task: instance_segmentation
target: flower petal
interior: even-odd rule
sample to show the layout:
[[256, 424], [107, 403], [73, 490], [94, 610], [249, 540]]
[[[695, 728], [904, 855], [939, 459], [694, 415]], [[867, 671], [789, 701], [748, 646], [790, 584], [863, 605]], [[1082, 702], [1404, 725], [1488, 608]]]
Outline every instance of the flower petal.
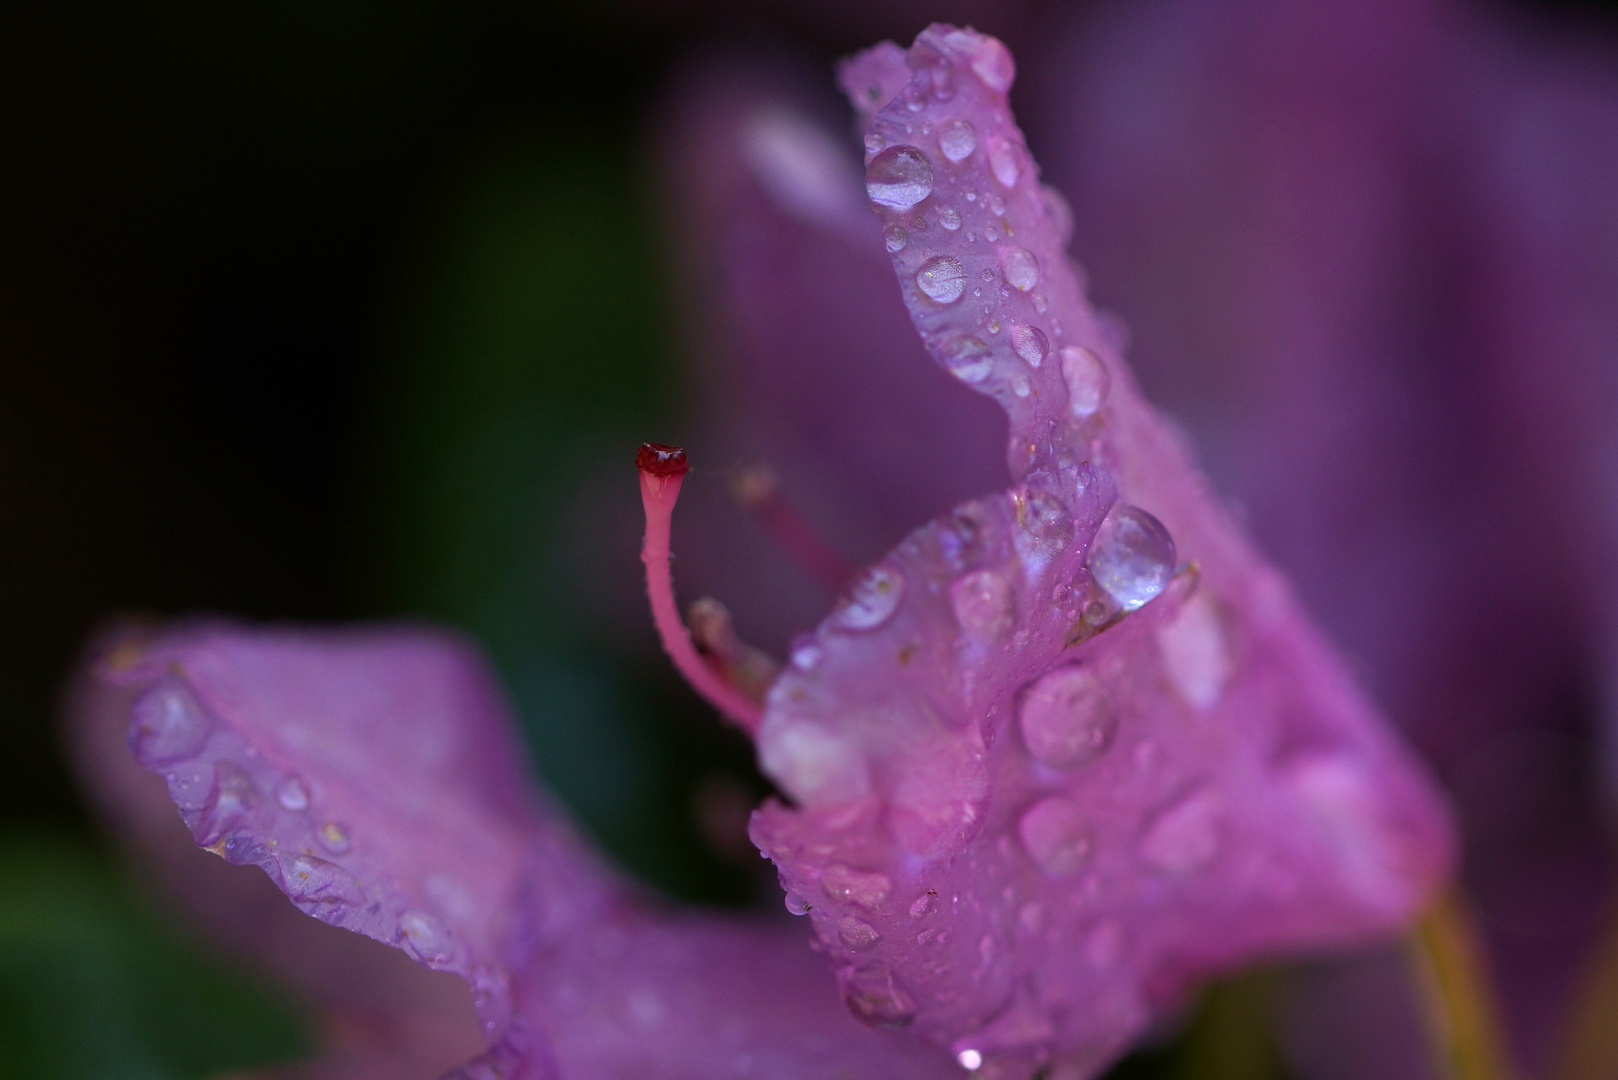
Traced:
[[754, 838], [780, 868], [784, 886], [814, 902], [814, 926], [854, 1012], [877, 1026], [906, 1026], [1001, 1075], [1025, 1077], [1054, 1058], [1083, 1073], [1098, 1068], [1205, 975], [1279, 950], [1355, 940], [1391, 931], [1415, 911], [1450, 865], [1449, 820], [1426, 776], [1371, 711], [1282, 582], [1233, 526], [1179, 440], [1144, 402], [1120, 359], [1117, 331], [1096, 317], [1064, 252], [1069, 217], [1059, 197], [1044, 189], [1005, 102], [1013, 65], [998, 41], [936, 24], [908, 51], [909, 84], [879, 110], [867, 134], [869, 194], [885, 224], [926, 222], [925, 238], [891, 254], [912, 319], [942, 368], [999, 402], [1011, 419], [1010, 492], [970, 503], [912, 534], [857, 584], [771, 691], [759, 740], [762, 763], [798, 805], [769, 804], [754, 817]]

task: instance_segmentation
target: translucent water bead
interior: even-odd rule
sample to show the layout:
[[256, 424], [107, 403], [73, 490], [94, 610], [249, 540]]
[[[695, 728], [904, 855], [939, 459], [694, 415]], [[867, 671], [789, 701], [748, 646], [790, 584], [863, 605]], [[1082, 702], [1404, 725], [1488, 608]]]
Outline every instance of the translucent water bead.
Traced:
[[1171, 578], [1176, 560], [1175, 544], [1166, 527], [1149, 513], [1135, 506], [1123, 506], [1111, 513], [1098, 530], [1087, 561], [1094, 579], [1126, 612], [1136, 610], [1160, 594]]
[[924, 153], [916, 147], [901, 145], [888, 147], [874, 157], [867, 169], [867, 191], [872, 202], [892, 209], [907, 210], [928, 197], [933, 189], [934, 177], [931, 163]]

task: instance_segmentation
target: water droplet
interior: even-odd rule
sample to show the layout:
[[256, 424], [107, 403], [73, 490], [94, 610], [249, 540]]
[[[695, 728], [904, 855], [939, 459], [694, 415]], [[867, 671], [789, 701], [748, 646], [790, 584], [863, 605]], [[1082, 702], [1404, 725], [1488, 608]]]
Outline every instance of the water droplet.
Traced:
[[1015, 65], [1009, 50], [996, 38], [980, 35], [981, 42], [971, 62], [971, 67], [988, 88], [1002, 94], [1007, 93], [1015, 76]]
[[[1013, 143], [999, 136], [991, 136], [988, 145], [988, 153], [991, 172], [999, 183], [1008, 188], [1015, 185], [1020, 175], [1020, 153]], [[930, 168], [929, 170], [929, 191], [930, 189]]]
[[1183, 798], [1158, 814], [1142, 841], [1140, 851], [1143, 858], [1157, 868], [1171, 874], [1184, 875], [1193, 873], [1210, 863], [1217, 855], [1220, 847], [1219, 824], [1219, 799], [1213, 791], [1204, 789]]
[[903, 250], [907, 246], [909, 238], [907, 232], [903, 227], [896, 225], [891, 225], [884, 230], [884, 239], [887, 250], [891, 253], [896, 253]]
[[1039, 368], [1049, 351], [1049, 342], [1047, 337], [1039, 328], [1025, 324], [1015, 327], [1012, 336], [1013, 350], [1032, 367]]
[[324, 848], [332, 854], [339, 855], [346, 853], [350, 847], [350, 838], [345, 828], [336, 822], [328, 821], [319, 827], [316, 834], [319, 841]]
[[1024, 248], [1012, 246], [1003, 250], [1001, 254], [1002, 272], [1007, 282], [1018, 290], [1026, 292], [1034, 288], [1040, 281], [1040, 270], [1037, 258], [1033, 253]]
[[929, 891], [918, 896], [908, 909], [910, 917], [918, 920], [932, 915], [937, 912], [939, 905], [937, 896], [935, 892]]
[[907, 210], [928, 197], [933, 189], [933, 168], [926, 155], [916, 147], [902, 145], [888, 147], [876, 155], [868, 166], [866, 184], [870, 200], [878, 205], [900, 210]]
[[850, 915], [842, 918], [838, 925], [839, 936], [845, 945], [852, 950], [863, 951], [872, 947], [880, 940], [880, 933], [867, 922]]
[[1221, 618], [1215, 606], [1205, 591], [1199, 591], [1184, 603], [1172, 622], [1160, 628], [1156, 635], [1166, 674], [1171, 684], [1186, 703], [1199, 710], [1206, 710], [1216, 704], [1231, 673], [1231, 661]]
[[1096, 760], [1110, 747], [1119, 722], [1116, 704], [1105, 686], [1084, 666], [1068, 665], [1047, 672], [1022, 691], [1018, 704], [1020, 728], [1025, 746], [1034, 758], [1051, 767], [1063, 769], [1076, 768]]
[[976, 337], [962, 335], [953, 338], [944, 344], [940, 350], [941, 356], [947, 369], [958, 378], [970, 384], [982, 383], [992, 373], [994, 366], [992, 353], [988, 345]]
[[277, 801], [286, 811], [299, 812], [307, 809], [310, 804], [310, 790], [307, 784], [301, 777], [295, 775], [287, 777], [281, 781], [276, 790]]
[[966, 286], [966, 272], [961, 262], [952, 256], [940, 255], [927, 260], [916, 273], [915, 280], [918, 288], [930, 299], [940, 304], [949, 304], [959, 300]]
[[983, 1060], [983, 1056], [981, 1052], [975, 1049], [963, 1049], [957, 1055], [957, 1061], [960, 1067], [969, 1071], [974, 1071], [981, 1067]]
[[831, 618], [841, 628], [856, 631], [868, 631], [881, 626], [893, 616], [903, 597], [905, 581], [901, 573], [894, 569], [879, 565], [868, 569], [855, 581], [843, 602]]
[[958, 211], [950, 207], [946, 207], [939, 211], [939, 223], [945, 230], [952, 231], [959, 230], [962, 224], [962, 218]]
[[923, 232], [927, 230], [928, 226], [928, 220], [925, 214], [917, 214], [911, 218], [910, 223], [911, 229], [916, 232]]
[[130, 746], [141, 763], [151, 765], [168, 764], [188, 759], [199, 753], [208, 738], [211, 722], [186, 686], [172, 677], [167, 677], [142, 694], [133, 704], [131, 714], [133, 725], [130, 735]]
[[884, 967], [874, 966], [856, 970], [848, 976], [844, 989], [845, 1002], [856, 1017], [871, 1026], [888, 1029], [899, 1028], [908, 1024], [914, 1017], [915, 1007], [913, 1000], [894, 983], [891, 972]]
[[993, 641], [1003, 635], [1013, 623], [1015, 597], [1009, 584], [1002, 575], [992, 570], [984, 569], [963, 574], [953, 582], [950, 588], [950, 600], [955, 615], [962, 629], [972, 636], [982, 641]]
[[1006, 212], [1007, 207], [1004, 199], [999, 194], [992, 194], [987, 202], [992, 213], [998, 216], [1003, 216]]
[[226, 834], [245, 825], [262, 824], [263, 810], [262, 795], [248, 774], [238, 766], [228, 761], [215, 763], [215, 782], [210, 801], [204, 812], [203, 827], [205, 846], [211, 846], [224, 838]]
[[1103, 404], [1110, 388], [1110, 374], [1100, 358], [1090, 350], [1077, 345], [1067, 345], [1060, 350], [1063, 377], [1068, 390], [1070, 411], [1081, 419], [1093, 415]]
[[365, 902], [365, 894], [357, 879], [345, 869], [323, 859], [308, 854], [297, 854], [279, 860], [283, 886], [289, 897], [301, 904], [340, 904], [348, 906], [357, 906]]
[[1049, 304], [1048, 299], [1042, 294], [1034, 294], [1032, 299], [1036, 312], [1043, 314], [1048, 310]]
[[1080, 809], [1069, 800], [1060, 796], [1051, 796], [1036, 803], [1024, 812], [1018, 823], [1018, 833], [1026, 852], [1043, 873], [1052, 877], [1065, 877], [1077, 872], [1088, 861], [1092, 848], [1092, 842]]
[[447, 963], [453, 958], [454, 948], [453, 936], [446, 925], [434, 914], [419, 910], [409, 910], [400, 916], [398, 922], [399, 928], [411, 953], [419, 960], [430, 965], [439, 965]]
[[784, 898], [784, 904], [788, 912], [795, 916], [805, 916], [813, 909], [811, 903], [800, 894], [794, 891], [787, 891]]
[[1055, 557], [1067, 548], [1073, 537], [1073, 522], [1065, 504], [1053, 494], [1034, 488], [1016, 489], [1012, 494], [1015, 517], [1020, 528], [1014, 539], [1025, 562], [1038, 563]]
[[862, 871], [840, 863], [834, 863], [827, 866], [822, 875], [821, 884], [827, 895], [834, 899], [852, 903], [869, 910], [876, 910], [889, 893], [891, 886], [890, 879], [882, 873]]
[[864, 145], [867, 152], [873, 154], [880, 152], [887, 145], [885, 136], [876, 131], [869, 131], [864, 137]]
[[1109, 515], [1097, 532], [1087, 563], [1096, 582], [1126, 611], [1134, 611], [1160, 594], [1172, 576], [1176, 558], [1175, 544], [1167, 529], [1153, 516], [1138, 507], [1124, 505]]
[[950, 120], [939, 129], [938, 142], [941, 153], [952, 162], [960, 162], [972, 154], [977, 144], [977, 136], [974, 128], [967, 120]]
[[810, 637], [796, 643], [792, 646], [790, 657], [793, 666], [802, 671], [811, 671], [818, 667], [824, 658], [824, 649]]

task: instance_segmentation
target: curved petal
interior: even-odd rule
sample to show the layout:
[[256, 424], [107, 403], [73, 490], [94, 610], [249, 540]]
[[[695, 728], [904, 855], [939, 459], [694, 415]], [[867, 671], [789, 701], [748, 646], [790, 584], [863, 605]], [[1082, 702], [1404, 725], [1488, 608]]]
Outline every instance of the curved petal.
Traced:
[[[823, 969], [785, 928], [670, 913], [648, 902], [598, 862], [526, 778], [503, 704], [479, 656], [459, 639], [435, 630], [381, 627], [334, 631], [247, 628], [198, 622], [160, 634], [117, 639], [96, 664], [96, 693], [122, 713], [134, 758], [161, 777], [195, 844], [234, 864], [258, 866], [307, 915], [393, 946], [426, 967], [457, 973], [470, 985], [489, 1050], [457, 1073], [471, 1077], [709, 1076], [715, 1052], [757, 1061], [765, 1075], [944, 1076], [955, 1068], [948, 1058], [918, 1042], [875, 1035], [847, 1018]], [[420, 1074], [408, 1036], [393, 1046], [330, 1054], [309, 1075], [349, 1077]], [[360, 972], [337, 972], [295, 932], [249, 950], [279, 964], [314, 964], [308, 976], [366, 981], [388, 976], [371, 957]], [[217, 930], [247, 937], [284, 931], [286, 905], [264, 907], [255, 893], [253, 919], [219, 912]], [[237, 869], [206, 908], [249, 894]], [[113, 808], [152, 810], [126, 790], [108, 795]]]
[[1276, 952], [1385, 935], [1411, 916], [1450, 866], [1450, 823], [1427, 777], [1365, 702], [1284, 585], [1229, 520], [1177, 437], [1144, 402], [1121, 361], [1117, 330], [1096, 317], [1064, 252], [1069, 218], [1060, 197], [1044, 188], [1005, 102], [1015, 66], [999, 41], [935, 25], [907, 53], [910, 80], [867, 129], [867, 189], [886, 226], [907, 234], [890, 248], [905, 302], [924, 341], [945, 371], [999, 402], [1010, 417], [1010, 492], [969, 504], [913, 534], [855, 584], [772, 688], [759, 738], [762, 764], [799, 805], [769, 804], [754, 817], [754, 839], [779, 865], [785, 886], [814, 904], [813, 923], [855, 1013], [877, 1026], [906, 1026], [1001, 1075], [1025, 1077], [1053, 1060], [1078, 1073], [1096, 1070], [1205, 975]]

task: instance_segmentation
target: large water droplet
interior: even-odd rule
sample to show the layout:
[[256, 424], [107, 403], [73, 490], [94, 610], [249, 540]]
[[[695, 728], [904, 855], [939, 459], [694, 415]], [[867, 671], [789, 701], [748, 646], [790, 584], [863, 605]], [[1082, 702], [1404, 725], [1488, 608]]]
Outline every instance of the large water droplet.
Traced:
[[1105, 365], [1093, 352], [1080, 346], [1068, 345], [1060, 350], [1063, 377], [1068, 390], [1070, 411], [1080, 419], [1093, 415], [1103, 404], [1110, 388], [1110, 375]]
[[952, 256], [940, 255], [927, 260], [917, 271], [915, 278], [918, 289], [933, 301], [942, 304], [949, 304], [959, 300], [966, 286], [966, 272], [961, 262]]
[[204, 814], [205, 847], [224, 838], [226, 834], [245, 825], [262, 824], [263, 810], [263, 799], [259, 790], [247, 773], [237, 765], [225, 760], [215, 764], [215, 783], [210, 802]]
[[963, 630], [980, 641], [994, 641], [1005, 633], [1014, 622], [1014, 595], [1010, 586], [1002, 575], [992, 570], [983, 569], [964, 574], [953, 582], [950, 589], [950, 598], [953, 611]]
[[299, 776], [294, 775], [284, 778], [276, 788], [277, 801], [286, 811], [299, 812], [307, 809], [310, 804], [310, 790], [307, 783]]
[[940, 354], [947, 369], [958, 378], [970, 384], [982, 383], [992, 373], [994, 366], [993, 356], [990, 347], [980, 339], [972, 336], [962, 335], [948, 340], [940, 349]]
[[1126, 611], [1136, 610], [1160, 594], [1172, 576], [1176, 555], [1174, 542], [1166, 527], [1149, 513], [1135, 506], [1123, 506], [1109, 515], [1098, 530], [1087, 561], [1095, 581]]
[[961, 214], [953, 208], [946, 207], [939, 211], [939, 223], [946, 231], [955, 231], [960, 229], [962, 224]]
[[890, 892], [891, 880], [883, 873], [862, 871], [841, 863], [832, 863], [826, 867], [822, 875], [821, 884], [827, 895], [834, 899], [852, 903], [869, 910], [877, 909]]
[[1018, 705], [1020, 727], [1025, 745], [1033, 757], [1046, 765], [1063, 769], [1079, 767], [1097, 759], [1109, 748], [1117, 730], [1118, 716], [1115, 702], [1105, 686], [1085, 667], [1071, 665], [1058, 668], [1043, 675], [1022, 692]]
[[868, 923], [853, 916], [844, 916], [838, 924], [838, 934], [843, 943], [850, 949], [856, 951], [863, 951], [873, 947], [880, 940], [881, 934]]
[[868, 569], [855, 581], [843, 602], [832, 617], [834, 623], [843, 628], [856, 631], [868, 631], [881, 626], [893, 616], [903, 597], [905, 581], [903, 575], [895, 569], [878, 565]]
[[895, 984], [891, 972], [880, 966], [856, 969], [848, 978], [844, 986], [845, 1002], [857, 1018], [874, 1027], [889, 1029], [904, 1027], [914, 1018], [915, 1006], [911, 997]]
[[211, 722], [187, 687], [170, 676], [159, 682], [136, 699], [131, 709], [132, 727], [129, 738], [131, 748], [142, 764], [161, 765], [189, 759], [199, 753], [208, 738]]
[[1040, 270], [1037, 258], [1032, 252], [1020, 247], [1012, 246], [1003, 250], [1001, 254], [1002, 273], [1008, 283], [1018, 290], [1026, 292], [1034, 288], [1040, 282]]
[[974, 128], [967, 120], [951, 120], [942, 125], [938, 134], [939, 149], [950, 162], [960, 162], [972, 154], [977, 144], [977, 136]]
[[407, 946], [417, 959], [430, 965], [440, 965], [449, 962], [453, 958], [454, 946], [453, 937], [447, 926], [434, 913], [418, 910], [409, 910], [400, 916], [398, 922], [400, 932], [404, 935]]
[[762, 769], [801, 804], [813, 806], [843, 804], [865, 796], [870, 790], [869, 768], [861, 751], [846, 740], [815, 722], [782, 718], [766, 720], [759, 733], [759, 756]]
[[350, 840], [347, 830], [337, 822], [329, 821], [319, 827], [316, 832], [317, 838], [322, 846], [329, 852], [336, 855], [345, 854], [350, 848]]
[[1024, 812], [1018, 823], [1018, 834], [1030, 857], [1043, 873], [1053, 877], [1064, 877], [1075, 873], [1088, 861], [1093, 845], [1080, 809], [1068, 799], [1054, 795], [1038, 802]]
[[1215, 793], [1205, 789], [1188, 795], [1159, 813], [1141, 842], [1140, 851], [1146, 861], [1159, 869], [1172, 874], [1185, 875], [1193, 873], [1210, 863], [1217, 856], [1220, 847], [1219, 824], [1219, 801]]
[[[1008, 188], [1015, 185], [1020, 175], [1020, 153], [1015, 144], [999, 136], [991, 136], [988, 145], [988, 153], [991, 171], [999, 183]], [[930, 168], [929, 170], [929, 191], [930, 189]]]
[[928, 197], [933, 189], [933, 171], [931, 163], [921, 150], [913, 146], [901, 145], [887, 147], [874, 157], [867, 169], [866, 186], [871, 201], [879, 205], [899, 210], [907, 210]]
[[788, 912], [795, 916], [805, 916], [813, 909], [811, 903], [799, 893], [788, 890], [784, 897], [784, 904]]
[[1012, 335], [1013, 350], [1033, 368], [1039, 368], [1049, 351], [1048, 337], [1039, 328], [1023, 323], [1015, 328]]
[[302, 904], [341, 904], [347, 906], [357, 906], [365, 902], [365, 894], [357, 879], [346, 870], [328, 861], [307, 854], [297, 854], [281, 859], [280, 864], [284, 889], [293, 900]]

